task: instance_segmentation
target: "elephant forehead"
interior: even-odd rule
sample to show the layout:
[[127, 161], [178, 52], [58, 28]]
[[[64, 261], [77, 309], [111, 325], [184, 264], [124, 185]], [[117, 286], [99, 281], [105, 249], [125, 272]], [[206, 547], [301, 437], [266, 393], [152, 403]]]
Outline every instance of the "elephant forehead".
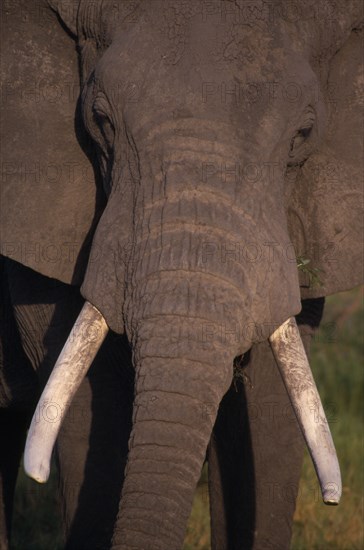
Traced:
[[166, 120], [194, 117], [219, 121], [252, 134], [266, 132], [268, 142], [275, 134], [275, 139], [282, 134], [289, 120], [295, 117], [296, 112], [301, 110], [312, 88], [313, 73], [302, 63], [297, 65], [297, 53], [289, 55], [283, 47], [278, 47], [276, 53], [268, 55], [267, 50], [273, 39], [262, 32], [259, 43], [247, 30], [247, 40], [254, 55], [244, 54], [244, 60], [240, 57], [237, 39], [227, 42], [228, 31], [214, 25], [209, 25], [204, 33], [201, 27], [207, 24], [197, 16], [189, 22], [185, 31], [182, 51], [176, 56], [167, 39], [161, 31], [145, 29], [144, 34], [134, 28], [118, 35], [99, 61], [95, 71], [96, 80], [114, 106], [114, 112], [124, 116], [131, 125], [143, 123], [142, 118], [161, 117]]
[[[281, 44], [282, 40], [280, 33], [266, 28], [251, 28], [245, 25], [237, 25], [216, 17], [211, 20], [205, 18], [203, 12], [184, 17], [172, 10], [167, 9], [161, 13], [154, 9], [149, 15], [152, 19], [142, 20], [128, 27], [122, 26], [114, 32], [111, 46], [107, 49], [96, 70], [97, 74], [108, 80], [111, 85], [114, 79], [148, 80], [148, 75], [163, 77], [164, 81], [177, 80], [180, 85], [188, 76], [188, 82], [208, 81], [218, 76], [219, 80], [229, 82], [235, 78], [248, 81], [266, 81], [273, 78], [280, 79], [286, 74], [284, 67], [289, 56]], [[153, 6], [159, 3], [153, 1]]]

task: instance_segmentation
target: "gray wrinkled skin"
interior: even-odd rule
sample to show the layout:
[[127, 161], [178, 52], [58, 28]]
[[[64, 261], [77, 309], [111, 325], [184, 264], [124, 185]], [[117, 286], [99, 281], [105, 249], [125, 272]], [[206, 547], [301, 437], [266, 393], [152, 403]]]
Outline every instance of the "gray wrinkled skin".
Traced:
[[[316, 299], [354, 286], [362, 282], [361, 150], [360, 101], [362, 2], [268, 2], [172, 0], [91, 1], [83, 0], [18, 1], [3, 5], [2, 68], [4, 115], [1, 127], [3, 179], [1, 202], [1, 253], [8, 258], [3, 287], [16, 328], [11, 341], [20, 341], [27, 357], [8, 359], [14, 370], [19, 361], [25, 385], [14, 383], [16, 376], [1, 376], [5, 389], [0, 393], [7, 405], [15, 401], [8, 386], [21, 388], [23, 405], [36, 369], [43, 384], [45, 377], [81, 306], [77, 288], [104, 315], [116, 338], [129, 338], [135, 375], [135, 396], [125, 480], [112, 495], [113, 513], [104, 507], [99, 547], [171, 550], [181, 548], [195, 488], [222, 400], [231, 385], [234, 358], [252, 349], [263, 388], [273, 358], [259, 351], [276, 327], [301, 310], [301, 299]], [[77, 510], [78, 489], [70, 496], [67, 483], [79, 483], [86, 460], [88, 435], [97, 407], [88, 382], [79, 391], [90, 417], [78, 427], [68, 418], [59, 439], [58, 457], [69, 548], [88, 548], [98, 521], [80, 522]], [[279, 548], [288, 547], [294, 500], [278, 511], [285, 539], [277, 542], [274, 527], [265, 521], [266, 499], [257, 495], [251, 525], [240, 531], [230, 505], [221, 497], [221, 478], [226, 483], [225, 494], [231, 494], [224, 457], [214, 460], [214, 449], [229, 453], [220, 442], [211, 451], [214, 470], [212, 518], [220, 527], [217, 510], [226, 510], [227, 519], [213, 536], [217, 549], [238, 547], [244, 537], [248, 547], [262, 548], [272, 539]], [[302, 450], [290, 426], [283, 427], [282, 438], [291, 434], [296, 445], [287, 445], [287, 460], [296, 484]], [[274, 461], [261, 455], [261, 437], [252, 424], [255, 482]], [[314, 287], [306, 274], [297, 272], [296, 257], [310, 259], [309, 267], [317, 269], [322, 284]], [[99, 490], [85, 494], [99, 502], [104, 481], [96, 459], [91, 468]], [[107, 377], [119, 353], [106, 347], [103, 377]], [[124, 471], [126, 447], [124, 440], [115, 453]], [[58, 307], [59, 331], [51, 321]], [[117, 468], [111, 459], [109, 470], [116, 479]], [[49, 280], [59, 281], [59, 287], [48, 290]], [[74, 460], [67, 443], [76, 449], [79, 460]], [[112, 435], [105, 445], [116, 445], [118, 438]], [[114, 408], [123, 416], [122, 398]], [[54, 333], [56, 345], [43, 336]], [[108, 380], [105, 387], [122, 389]], [[119, 512], [115, 510], [123, 483]], [[11, 259], [26, 267], [14, 268]], [[252, 489], [245, 481], [238, 488]], [[130, 365], [130, 358], [118, 364]]]

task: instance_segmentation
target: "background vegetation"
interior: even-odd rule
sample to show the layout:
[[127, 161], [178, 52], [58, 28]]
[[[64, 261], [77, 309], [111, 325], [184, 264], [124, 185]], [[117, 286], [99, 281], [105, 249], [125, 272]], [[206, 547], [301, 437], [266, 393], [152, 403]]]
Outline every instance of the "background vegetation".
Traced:
[[[314, 344], [311, 364], [327, 415], [339, 457], [343, 480], [343, 497], [339, 507], [327, 507], [322, 504], [316, 478], [310, 458], [306, 454], [304, 463], [294, 525], [292, 550], [360, 550], [364, 549], [363, 530], [363, 365], [363, 323], [363, 288], [357, 289], [328, 298], [323, 322]], [[55, 474], [47, 485], [41, 487], [25, 477], [21, 470], [18, 481], [14, 522], [12, 550], [62, 550], [62, 537], [59, 517]], [[204, 468], [196, 494], [186, 536], [184, 550], [209, 550], [209, 509], [206, 472]]]

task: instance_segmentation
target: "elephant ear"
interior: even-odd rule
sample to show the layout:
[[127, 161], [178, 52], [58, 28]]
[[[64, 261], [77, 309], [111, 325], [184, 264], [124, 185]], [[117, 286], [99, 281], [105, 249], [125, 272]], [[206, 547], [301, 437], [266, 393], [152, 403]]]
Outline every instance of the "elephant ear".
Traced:
[[351, 288], [363, 282], [363, 164], [362, 160], [363, 142], [363, 82], [362, 31], [353, 31], [348, 39], [331, 61], [326, 93], [329, 114], [326, 134], [320, 149], [313, 154], [296, 173], [288, 203], [288, 219], [290, 234], [302, 269], [300, 273], [301, 294], [303, 298], [312, 298], [331, 294]]
[[41, 3], [25, 2], [6, 3], [2, 11], [2, 97], [1, 150], [2, 172], [1, 203], [1, 253], [47, 276], [55, 278], [67, 283], [81, 283], [88, 256], [88, 245], [98, 213], [101, 194], [97, 192], [91, 158], [91, 147], [81, 122], [81, 117], [77, 106], [80, 90], [78, 60], [76, 45], [68, 29], [63, 26], [55, 12]]

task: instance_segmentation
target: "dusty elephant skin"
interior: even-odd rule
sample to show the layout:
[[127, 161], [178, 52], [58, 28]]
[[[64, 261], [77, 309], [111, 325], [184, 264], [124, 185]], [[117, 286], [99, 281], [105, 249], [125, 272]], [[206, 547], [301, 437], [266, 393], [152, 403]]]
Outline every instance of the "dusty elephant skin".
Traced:
[[[20, 332], [30, 323], [31, 296], [20, 301], [15, 282], [23, 280], [25, 268], [14, 267], [14, 261], [58, 282], [60, 287], [39, 295], [33, 309], [46, 327], [56, 293], [67, 296], [67, 284], [81, 285], [81, 295], [102, 315], [113, 334], [125, 334], [132, 347], [135, 382], [132, 424], [119, 512], [113, 522], [112, 542], [95, 543], [95, 548], [176, 550], [181, 547], [195, 489], [215, 422], [217, 438], [210, 446], [211, 468], [212, 519], [219, 527], [212, 537], [216, 548], [262, 548], [273, 536], [257, 511], [251, 515], [268, 531], [253, 535], [254, 527], [244, 528], [247, 542], [230, 533], [237, 521], [225, 496], [233, 493], [223, 452], [218, 409], [232, 382], [234, 358], [250, 351], [255, 358], [278, 326], [301, 311], [301, 299], [314, 300], [361, 283], [363, 266], [361, 222], [362, 138], [358, 112], [360, 106], [362, 3], [351, 0], [342, 5], [329, 1], [288, 3], [256, 1], [248, 8], [246, 1], [146, 0], [104, 1], [78, 0], [18, 1], [3, 7], [5, 59], [3, 79], [4, 123], [2, 226], [2, 254], [7, 257], [6, 281], [23, 347], [32, 364], [42, 365], [42, 354], [34, 353], [28, 337]], [[80, 310], [77, 299], [65, 307], [56, 347], [70, 318], [73, 323]], [[309, 262], [311, 273], [319, 274], [319, 284], [297, 270], [297, 257]], [[72, 470], [61, 430], [58, 457], [67, 472]], [[65, 511], [68, 534], [77, 515], [75, 502]], [[271, 353], [263, 352], [256, 366], [275, 363]], [[69, 548], [92, 547], [83, 541], [70, 541]], [[279, 547], [289, 547], [290, 528]], [[265, 460], [257, 457], [256, 476]], [[298, 443], [295, 472], [302, 452]], [[225, 510], [226, 518], [219, 520], [219, 510]]]

